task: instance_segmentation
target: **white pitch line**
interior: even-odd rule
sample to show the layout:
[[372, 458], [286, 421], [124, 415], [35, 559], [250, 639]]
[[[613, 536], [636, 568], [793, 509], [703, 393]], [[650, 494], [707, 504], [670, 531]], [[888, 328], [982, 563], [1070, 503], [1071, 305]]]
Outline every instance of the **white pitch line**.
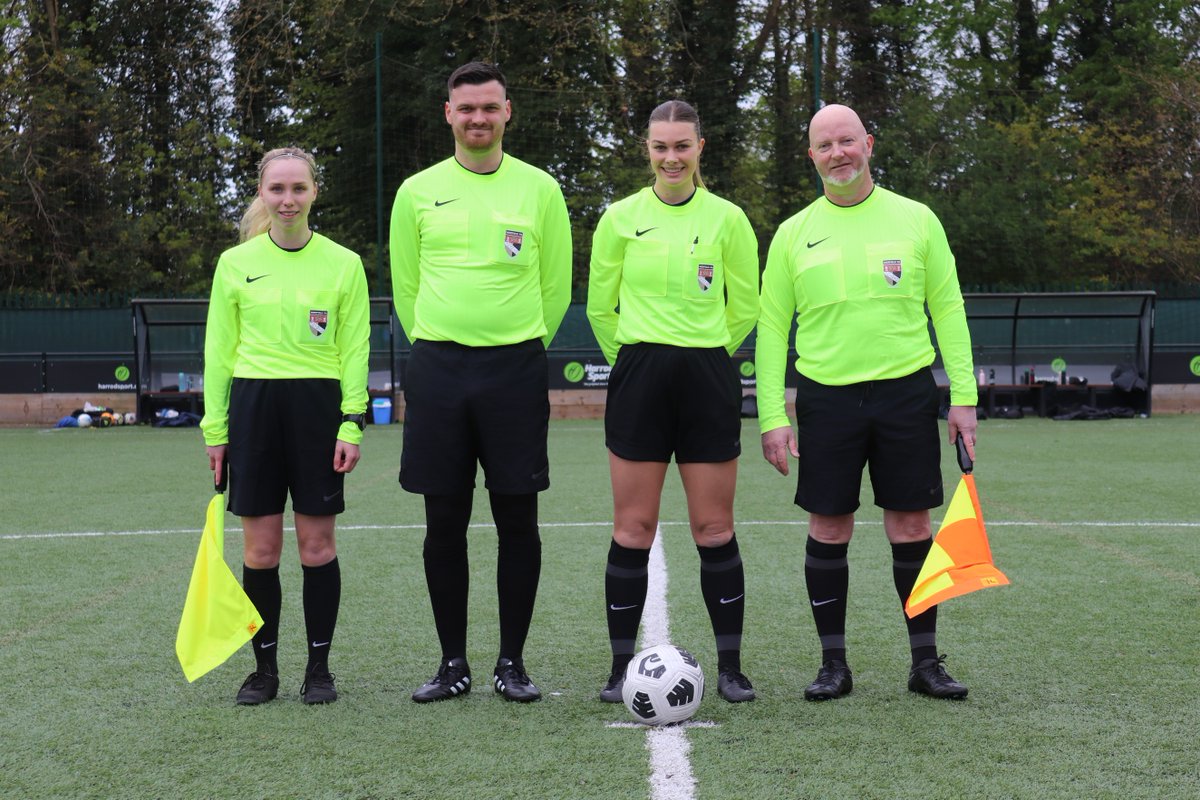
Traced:
[[650, 753], [651, 774], [649, 779], [651, 791], [650, 800], [692, 800], [695, 795], [695, 781], [690, 762], [690, 745], [685, 730], [678, 726], [658, 726], [647, 730], [647, 748]]
[[[690, 762], [690, 744], [684, 730], [676, 726], [650, 727], [646, 733], [646, 744], [650, 758], [650, 800], [693, 800], [695, 793], [695, 781]], [[670, 642], [669, 619], [667, 603], [668, 571], [662, 542], [664, 533], [659, 525], [650, 553], [648, 568], [648, 588], [642, 623], [642, 647]]]
[[[1041, 520], [1037, 521], [985, 521], [987, 527], [1044, 527], [1048, 526], [1094, 528], [1174, 528], [1191, 529], [1200, 528], [1200, 522], [1171, 522], [1137, 521], [1120, 522], [1100, 521]], [[179, 528], [112, 531], [58, 531], [0, 534], [0, 540], [27, 540], [69, 538], [113, 537], [153, 535], [200, 534], [201, 528]], [[337, 525], [338, 532], [360, 531], [425, 530], [425, 524], [359, 525]], [[611, 528], [612, 522], [605, 521], [570, 523], [541, 523], [538, 528], [545, 529], [568, 528]], [[761, 520], [757, 521], [740, 521], [737, 527], [768, 526], [784, 527], [803, 524], [800, 520]], [[688, 526], [688, 522], [669, 522], [661, 522], [659, 527], [677, 527]], [[871, 526], [882, 524], [877, 520], [859, 521], [855, 524]], [[470, 528], [494, 528], [490, 523], [475, 523]], [[935, 529], [941, 524], [936, 519], [932, 524]], [[295, 529], [289, 526], [284, 529], [290, 531]]]
[[[683, 722], [673, 724], [672, 727], [687, 729], [694, 728], [714, 728], [719, 727], [718, 723], [708, 720], [688, 720]], [[610, 722], [605, 725], [609, 728], [624, 728], [642, 730], [646, 730], [646, 724], [635, 722]]]
[[648, 587], [642, 622], [642, 647], [670, 643], [669, 622], [666, 598], [667, 594], [668, 574], [664, 549], [662, 544], [663, 532], [659, 525], [650, 551], [648, 567]]

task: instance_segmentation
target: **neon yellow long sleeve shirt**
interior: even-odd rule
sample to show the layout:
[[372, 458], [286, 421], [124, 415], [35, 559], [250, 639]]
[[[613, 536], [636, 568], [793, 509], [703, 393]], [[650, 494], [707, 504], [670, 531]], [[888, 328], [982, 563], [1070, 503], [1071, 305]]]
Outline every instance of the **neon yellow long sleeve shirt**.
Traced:
[[548, 346], [561, 323], [570, 301], [572, 264], [571, 230], [565, 203], [557, 182], [547, 173], [506, 154], [496, 172], [485, 174], [472, 173], [452, 157], [406, 179], [397, 192], [391, 216], [390, 249], [393, 295], [398, 319], [410, 340], [452, 341], [469, 346], [507, 345], [539, 338]]
[[609, 364], [615, 363], [620, 346], [641, 341], [690, 347], [724, 347], [732, 354], [752, 330], [758, 313], [758, 252], [756, 236], [742, 209], [700, 187], [686, 204], [672, 205], [660, 201], [649, 186], [632, 195], [615, 203], [604, 212], [594, 234], [590, 266], [587, 313], [595, 335]]
[[764, 274], [756, 346], [756, 368], [761, 432], [787, 426], [784, 390], [788, 337], [794, 314], [797, 326], [795, 369], [810, 379], [830, 386], [906, 376], [933, 363], [935, 356], [924, 309], [927, 303], [951, 388], [951, 404], [974, 406], [977, 402], [969, 332], [954, 260], [941, 225], [929, 207], [876, 186], [869, 197], [853, 207], [841, 207], [822, 197], [783, 223], [772, 241]]
[[[215, 271], [205, 333], [204, 398], [206, 411], [200, 425], [207, 445], [227, 444], [230, 387], [234, 378], [276, 379], [327, 378], [340, 381], [342, 414], [365, 413], [367, 398], [367, 381], [370, 346], [370, 304], [366, 277], [360, 256], [315, 232], [304, 248], [293, 252], [279, 247], [264, 233], [222, 253]], [[353, 423], [342, 423], [337, 438], [352, 444], [360, 444], [363, 432]]]

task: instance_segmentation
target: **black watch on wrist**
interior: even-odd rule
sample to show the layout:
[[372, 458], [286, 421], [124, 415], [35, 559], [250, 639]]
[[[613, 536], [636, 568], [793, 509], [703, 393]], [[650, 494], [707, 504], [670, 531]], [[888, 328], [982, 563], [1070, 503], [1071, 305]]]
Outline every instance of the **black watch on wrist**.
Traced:
[[365, 429], [366, 419], [364, 412], [357, 414], [343, 414], [341, 420], [343, 422], [352, 422], [362, 431]]

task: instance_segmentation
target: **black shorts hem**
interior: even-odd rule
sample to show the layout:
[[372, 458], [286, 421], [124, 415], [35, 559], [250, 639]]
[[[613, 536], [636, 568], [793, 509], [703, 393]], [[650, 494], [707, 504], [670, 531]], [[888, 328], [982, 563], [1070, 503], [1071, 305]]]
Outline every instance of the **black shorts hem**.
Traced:
[[633, 447], [628, 447], [622, 444], [606, 442], [606, 447], [616, 456], [626, 461], [641, 462], [670, 463], [672, 459], [671, 454], [653, 453]]

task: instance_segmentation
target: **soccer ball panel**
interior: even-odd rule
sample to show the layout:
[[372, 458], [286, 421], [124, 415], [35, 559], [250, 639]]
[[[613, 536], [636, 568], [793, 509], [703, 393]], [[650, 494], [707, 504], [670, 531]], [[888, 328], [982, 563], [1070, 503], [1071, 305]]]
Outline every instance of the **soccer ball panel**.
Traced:
[[637, 722], [650, 725], [660, 725], [680, 722], [692, 717], [700, 704], [704, 689], [704, 677], [698, 661], [687, 651], [672, 644], [663, 644], [646, 648], [635, 655], [627, 668], [622, 694], [627, 708]]

